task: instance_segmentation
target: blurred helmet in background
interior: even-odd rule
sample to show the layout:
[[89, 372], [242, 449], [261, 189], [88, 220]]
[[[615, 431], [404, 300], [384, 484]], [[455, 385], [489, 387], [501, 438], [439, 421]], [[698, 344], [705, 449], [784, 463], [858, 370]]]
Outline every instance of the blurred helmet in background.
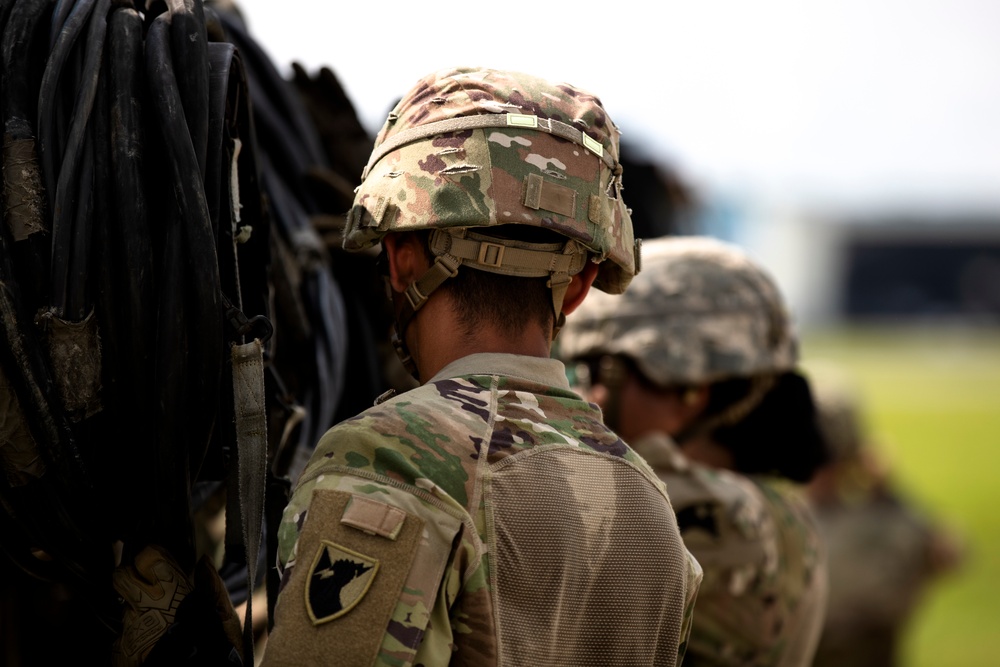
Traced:
[[793, 370], [798, 360], [798, 342], [784, 299], [771, 275], [737, 246], [707, 236], [661, 237], [644, 243], [642, 257], [643, 269], [621, 298], [609, 299], [602, 294], [591, 294], [568, 321], [559, 339], [560, 355], [570, 360], [616, 354], [630, 359], [648, 380], [661, 387], [707, 384], [722, 380], [780, 373]]

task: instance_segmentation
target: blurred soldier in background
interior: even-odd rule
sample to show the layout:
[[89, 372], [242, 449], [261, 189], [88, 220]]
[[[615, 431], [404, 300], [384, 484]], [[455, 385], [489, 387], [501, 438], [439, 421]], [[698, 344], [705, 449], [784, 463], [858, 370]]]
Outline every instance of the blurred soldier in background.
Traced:
[[570, 390], [563, 365], [549, 356], [552, 340], [567, 315], [581, 304], [591, 285], [613, 295], [625, 290], [637, 268], [631, 224], [621, 196], [618, 130], [595, 96], [566, 84], [555, 85], [525, 74], [478, 69], [450, 69], [428, 75], [396, 104], [377, 139], [345, 229], [344, 248], [361, 251], [380, 245], [386, 285], [394, 307], [397, 350], [420, 386], [396, 396], [385, 395], [374, 407], [334, 427], [323, 437], [297, 483], [279, 530], [282, 585], [264, 664], [676, 665], [682, 656], [701, 570], [684, 547], [666, 491], [651, 469], [601, 422], [599, 412]]
[[889, 667], [901, 664], [900, 643], [910, 618], [932, 582], [959, 566], [963, 551], [953, 535], [921, 514], [896, 491], [884, 462], [880, 461], [866, 435], [856, 391], [841, 373], [827, 369], [811, 374], [821, 424], [829, 450], [829, 463], [822, 467], [808, 488], [828, 552], [830, 591], [825, 625], [814, 663], [815, 667]]
[[603, 408], [606, 420], [664, 479], [685, 543], [705, 569], [685, 665], [809, 665], [818, 639], [825, 603], [825, 567], [817, 530], [796, 485], [808, 481], [821, 461], [822, 449], [808, 384], [797, 371], [797, 342], [782, 297], [770, 276], [739, 249], [708, 237], [660, 238], [643, 244], [643, 269], [619, 300], [593, 295], [569, 319], [559, 341], [559, 351], [578, 384], [591, 387], [591, 397]]

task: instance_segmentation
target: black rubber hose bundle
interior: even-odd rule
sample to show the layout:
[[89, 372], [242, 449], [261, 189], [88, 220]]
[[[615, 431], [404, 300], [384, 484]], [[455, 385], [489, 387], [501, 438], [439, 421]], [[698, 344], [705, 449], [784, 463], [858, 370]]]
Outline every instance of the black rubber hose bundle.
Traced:
[[[3, 219], [0, 228], [0, 399], [19, 415], [18, 452], [0, 446], [0, 547], [27, 572], [67, 584], [116, 633], [120, 612], [109, 580], [117, 559], [125, 564], [148, 543], [163, 546], [190, 572], [196, 558], [192, 485], [229, 480], [241, 443], [236, 443], [228, 345], [263, 339], [269, 415], [307, 408], [293, 439], [298, 448], [310, 449], [334, 420], [344, 391], [348, 320], [343, 295], [310, 217], [324, 212], [305, 180], [310, 170], [330, 168], [318, 133], [300, 98], [234, 16], [197, 0], [149, 0], [137, 6], [130, 0], [0, 0], [0, 110], [4, 122]], [[298, 327], [309, 338], [287, 365], [290, 393], [276, 372], [270, 319], [274, 288], [273, 252], [279, 247], [291, 249]], [[56, 355], [51, 332], [57, 323], [72, 330], [85, 323], [97, 361], [93, 403], [73, 406], [78, 368]], [[269, 514], [277, 527], [275, 499], [287, 492], [287, 481], [272, 467]], [[281, 441], [280, 420], [267, 445]], [[266, 536], [269, 556], [273, 550], [273, 533]]]
[[[35, 545], [44, 545], [49, 556], [57, 559], [80, 585], [92, 589], [102, 567], [110, 566], [110, 549], [105, 562], [96, 536], [91, 533], [90, 511], [93, 507], [93, 480], [72, 428], [62, 411], [45, 352], [32, 323], [34, 310], [40, 305], [33, 297], [46, 291], [35, 282], [46, 274], [37, 270], [44, 258], [31, 243], [47, 238], [46, 208], [36, 163], [34, 104], [35, 88], [30, 57], [38, 51], [39, 40], [44, 40], [44, 23], [51, 9], [51, 2], [23, 2], [9, 7], [3, 33], [4, 147], [4, 222], [0, 237], [0, 364], [9, 384], [9, 400], [17, 403], [30, 434], [24, 441], [37, 450], [39, 462], [25, 477], [9, 477], [4, 485], [4, 509], [20, 521]], [[17, 258], [39, 260], [34, 264], [14, 265]], [[24, 254], [16, 246], [29, 244]], [[27, 238], [18, 236], [28, 230]]]
[[[54, 38], [38, 96], [39, 140], [42, 174], [51, 206], [52, 227], [51, 302], [56, 316], [69, 319], [71, 315], [68, 309], [70, 269], [74, 236], [73, 219], [76, 209], [79, 183], [77, 179], [84, 152], [84, 136], [97, 86], [87, 86], [82, 89], [74, 103], [73, 120], [64, 143], [62, 138], [65, 131], [59, 124], [62, 98], [60, 85], [71, 53], [78, 39], [86, 32], [91, 36], [99, 36], [102, 42], [98, 48], [103, 48], [103, 36], [100, 32], [101, 16], [88, 28], [89, 19], [99, 1], [106, 12], [109, 0], [81, 0], [73, 4]], [[99, 63], [101, 54], [99, 49], [95, 56], [90, 56], [84, 66], [87, 70], [95, 70], [95, 62]], [[53, 18], [61, 19], [60, 11], [69, 3], [60, 3]]]
[[107, 150], [109, 154], [104, 188], [108, 201], [106, 216], [98, 216], [95, 222], [100, 259], [94, 259], [98, 276], [104, 368], [104, 384], [108, 389], [107, 408], [119, 417], [108, 424], [114, 444], [107, 461], [109, 475], [120, 482], [119, 492], [135, 501], [120, 505], [122, 532], [130, 537], [129, 552], [134, 543], [139, 545], [156, 540], [156, 522], [147, 509], [156, 505], [155, 484], [149, 484], [147, 475], [136, 475], [134, 471], [155, 471], [154, 409], [156, 392], [150, 378], [154, 377], [156, 305], [153, 248], [146, 183], [146, 134], [145, 121], [144, 30], [141, 15], [132, 7], [123, 6], [112, 9], [108, 24], [107, 55], [104, 64]]
[[[113, 539], [124, 540], [126, 557], [153, 541], [168, 546], [185, 565], [194, 564], [189, 487], [211, 442], [218, 408], [224, 341], [215, 230], [203, 196], [208, 135], [208, 52], [201, 2], [173, 3], [145, 35], [144, 17], [128, 2], [105, 0], [22, 0], [0, 4], [3, 19], [4, 217], [0, 253], [0, 368], [5, 378], [5, 401], [22, 411], [32, 437], [22, 439], [25, 448], [37, 450], [38, 467], [0, 482], [3, 517], [23, 529], [6, 533], [1, 544], [26, 571], [60, 573], [97, 606], [110, 627], [118, 620], [108, 609]], [[55, 366], [39, 323], [65, 319], [70, 325], [89, 317], [96, 306], [101, 340], [101, 406], [70, 420], [57, 385], [73, 384]], [[151, 147], [167, 170], [162, 180], [145, 159]], [[169, 42], [188, 45], [200, 26], [201, 39], [175, 58]], [[149, 193], [166, 211], [149, 216]], [[39, 549], [53, 561], [32, 560]], [[164, 228], [160, 236], [152, 232], [154, 222]]]
[[[191, 465], [199, 465], [210, 440], [221, 375], [222, 327], [217, 256], [198, 155], [185, 121], [185, 109], [175, 74], [170, 38], [172, 15], [163, 13], [153, 21], [146, 36], [146, 70], [169, 177], [174, 186], [166, 217], [160, 287], [156, 384], [161, 388], [157, 423], [158, 447], [158, 469], [167, 472], [161, 477], [168, 482], [158, 491], [165, 500], [159, 522], [173, 542], [166, 544], [183, 565], [193, 565], [193, 544], [189, 534]], [[189, 417], [183, 421], [176, 418], [181, 413]], [[207, 105], [207, 96], [196, 103]]]
[[49, 268], [50, 228], [47, 217], [38, 156], [36, 121], [37, 113], [37, 85], [36, 78], [40, 78], [48, 50], [45, 20], [51, 9], [51, 0], [7, 0], [3, 6], [3, 30], [0, 48], [1, 85], [0, 110], [3, 116], [4, 214], [12, 235], [13, 245], [11, 249], [13, 266], [21, 277], [22, 292], [32, 312], [48, 299], [47, 289]]

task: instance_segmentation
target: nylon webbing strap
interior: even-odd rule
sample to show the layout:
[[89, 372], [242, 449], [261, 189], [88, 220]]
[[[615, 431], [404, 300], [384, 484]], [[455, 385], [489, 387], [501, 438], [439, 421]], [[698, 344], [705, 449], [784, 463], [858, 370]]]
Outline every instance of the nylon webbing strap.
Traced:
[[493, 272], [522, 277], [544, 277], [556, 273], [576, 274], [582, 269], [587, 259], [586, 252], [565, 252], [566, 243], [536, 244], [529, 244], [505, 239], [501, 244], [495, 238], [469, 233], [463, 237], [437, 229], [430, 237], [430, 251], [436, 255], [448, 254], [460, 259], [465, 263]]
[[258, 338], [249, 343], [231, 346], [236, 432], [238, 455], [238, 488], [243, 538], [246, 554], [248, 581], [248, 591], [244, 623], [244, 650], [252, 659], [253, 641], [252, 600], [257, 574], [256, 569], [261, 541], [262, 526], [264, 511], [264, 492], [266, 480], [267, 442], [263, 354], [263, 345]]
[[434, 263], [422, 276], [407, 287], [404, 293], [406, 299], [402, 302], [399, 313], [396, 318], [395, 329], [391, 341], [401, 361], [406, 369], [413, 377], [418, 378], [417, 368], [407, 348], [405, 341], [405, 332], [416, 313], [426, 302], [430, 295], [446, 280], [456, 275], [462, 261], [450, 255], [439, 255]]
[[[447, 279], [455, 276], [461, 263], [455, 257], [445, 254], [437, 257], [434, 263], [420, 278], [409, 285], [405, 292], [408, 303], [414, 313], [421, 308], [432, 293]], [[409, 317], [405, 319], [408, 323]]]
[[555, 135], [579, 145], [596, 155], [613, 171], [616, 167], [616, 162], [603, 148], [602, 144], [575, 127], [557, 120], [540, 118], [534, 115], [508, 113], [458, 117], [418, 126], [402, 131], [383, 143], [374, 150], [362, 174], [362, 180], [366, 179], [371, 168], [384, 156], [402, 146], [433, 136], [470, 129], [495, 128], [510, 128], [533, 129]]

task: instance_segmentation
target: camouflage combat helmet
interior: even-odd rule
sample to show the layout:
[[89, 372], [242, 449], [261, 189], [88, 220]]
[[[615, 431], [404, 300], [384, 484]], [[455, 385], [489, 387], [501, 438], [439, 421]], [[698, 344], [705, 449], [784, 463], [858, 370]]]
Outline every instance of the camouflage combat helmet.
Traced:
[[747, 378], [793, 370], [797, 360], [797, 339], [781, 295], [771, 276], [739, 248], [710, 237], [664, 237], [643, 243], [643, 270], [623, 296], [610, 301], [601, 294], [592, 294], [574, 313], [560, 335], [560, 354], [568, 360], [615, 354], [629, 358], [648, 379], [660, 386], [687, 386], [734, 378]]
[[[609, 293], [623, 293], [637, 269], [637, 252], [628, 211], [623, 204], [618, 130], [596, 96], [566, 84], [554, 84], [525, 74], [486, 69], [460, 68], [438, 71], [422, 79], [393, 109], [378, 136], [348, 219], [343, 248], [354, 251], [372, 247], [391, 231], [431, 230], [430, 249], [437, 259], [433, 267], [406, 292], [413, 313], [421, 307], [431, 292], [463, 266], [508, 275], [549, 278], [557, 319], [570, 277], [582, 270], [588, 259], [600, 265], [594, 286]], [[490, 227], [515, 224], [546, 228], [566, 237], [566, 242], [539, 244], [490, 236]]]

